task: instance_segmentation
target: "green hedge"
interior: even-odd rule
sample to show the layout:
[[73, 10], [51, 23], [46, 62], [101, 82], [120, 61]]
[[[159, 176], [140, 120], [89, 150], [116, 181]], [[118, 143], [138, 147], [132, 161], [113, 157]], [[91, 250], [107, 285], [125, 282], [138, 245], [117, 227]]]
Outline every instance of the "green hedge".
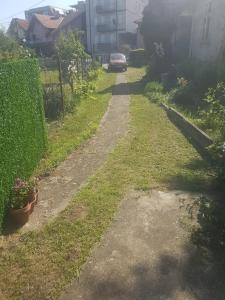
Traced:
[[129, 54], [130, 64], [135, 67], [139, 67], [144, 66], [147, 62], [146, 54], [144, 49], [138, 49], [134, 50], [131, 50]]
[[46, 150], [46, 136], [42, 92], [39, 75], [39, 67], [36, 60], [22, 60], [20, 61], [0, 64], [0, 232], [1, 230], [3, 221], [9, 202], [9, 193], [16, 177], [27, 178], [29, 177]]

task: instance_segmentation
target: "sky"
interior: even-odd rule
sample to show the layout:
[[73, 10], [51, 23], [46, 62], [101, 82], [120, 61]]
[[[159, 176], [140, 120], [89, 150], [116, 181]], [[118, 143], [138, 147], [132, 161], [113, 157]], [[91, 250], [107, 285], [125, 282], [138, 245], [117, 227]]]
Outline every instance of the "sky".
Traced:
[[69, 6], [77, 3], [77, 0], [0, 0], [2, 2], [4, 2], [0, 4], [1, 5], [0, 14], [0, 25], [6, 28], [9, 26], [10, 21], [13, 17], [24, 18], [24, 10], [28, 10], [30, 8], [43, 6], [50, 5], [62, 8], [68, 8]]

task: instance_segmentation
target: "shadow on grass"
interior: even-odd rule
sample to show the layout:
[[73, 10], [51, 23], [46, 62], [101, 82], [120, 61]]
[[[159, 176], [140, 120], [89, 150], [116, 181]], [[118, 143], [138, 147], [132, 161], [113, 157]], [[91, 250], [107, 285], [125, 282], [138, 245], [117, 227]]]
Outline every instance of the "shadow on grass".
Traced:
[[133, 265], [128, 272], [132, 282], [128, 282], [124, 276], [119, 273], [115, 276], [112, 274], [103, 278], [90, 277], [88, 281], [91, 295], [90, 299], [102, 299], [106, 300], [113, 299], [137, 299], [141, 300], [152, 299], [178, 299], [219, 300], [224, 299], [225, 289], [224, 280], [225, 270], [223, 265], [219, 264], [210, 264], [204, 261], [200, 253], [192, 246], [185, 244], [180, 254], [169, 255], [168, 253], [162, 253], [156, 263], [152, 265], [140, 260]]
[[140, 95], [143, 93], [144, 85], [144, 81], [140, 80], [142, 81], [138, 81], [125, 83], [116, 84], [109, 88], [100, 91], [100, 94], [108, 93], [112, 92], [113, 95], [119, 95], [117, 96], [123, 95], [127, 95], [131, 94], [136, 95]]

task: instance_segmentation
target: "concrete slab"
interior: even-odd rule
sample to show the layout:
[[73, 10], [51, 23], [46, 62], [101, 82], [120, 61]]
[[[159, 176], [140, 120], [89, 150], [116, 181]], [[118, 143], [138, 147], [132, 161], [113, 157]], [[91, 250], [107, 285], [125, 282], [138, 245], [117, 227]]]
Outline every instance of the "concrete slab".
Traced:
[[150, 192], [132, 192], [122, 203], [119, 211], [112, 225], [83, 268], [79, 280], [75, 280], [60, 298], [60, 300], [179, 300], [216, 299], [214, 288], [210, 286], [213, 275], [211, 266], [201, 261], [195, 248], [190, 242], [189, 234], [184, 225], [184, 221], [187, 216], [186, 203], [192, 203], [196, 196], [181, 192], [167, 192], [154, 191]]

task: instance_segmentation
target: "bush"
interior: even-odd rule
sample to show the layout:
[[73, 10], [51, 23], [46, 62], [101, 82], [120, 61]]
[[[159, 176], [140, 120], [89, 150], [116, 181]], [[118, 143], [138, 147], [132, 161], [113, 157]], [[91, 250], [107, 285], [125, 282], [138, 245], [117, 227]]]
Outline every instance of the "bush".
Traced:
[[44, 101], [45, 115], [48, 120], [53, 120], [57, 119], [60, 115], [62, 111], [62, 98], [60, 89], [59, 85], [55, 84], [57, 85], [45, 86], [44, 89]]
[[145, 94], [151, 101], [156, 103], [161, 102], [165, 102], [166, 96], [167, 95], [163, 94], [163, 89], [164, 91], [163, 85], [156, 81], [151, 82], [146, 84], [144, 92]]
[[203, 125], [207, 128], [212, 129], [218, 133], [217, 139], [222, 140], [222, 142], [225, 138], [225, 84], [223, 83], [218, 83], [216, 87], [214, 88], [210, 88], [206, 94], [205, 105], [205, 109], [201, 112], [201, 116], [203, 120]]
[[145, 93], [152, 92], [156, 92], [161, 93], [163, 92], [163, 88], [162, 84], [158, 83], [160, 82], [154, 81], [149, 83], [145, 86]]
[[0, 105], [1, 109], [0, 114], [0, 154], [1, 158], [0, 163], [0, 231], [6, 210], [9, 205], [9, 194], [16, 178], [19, 177], [25, 179], [30, 176], [46, 149], [46, 137], [44, 116], [42, 92], [39, 75], [39, 67], [36, 60], [21, 60], [23, 61], [0, 64]]
[[193, 85], [195, 85], [199, 95], [203, 96], [206, 91], [207, 91], [209, 87], [213, 87], [216, 85], [218, 77], [218, 72], [216, 63], [206, 63], [200, 62], [193, 60], [188, 60], [178, 65], [177, 69], [178, 71], [178, 75], [182, 77], [185, 77], [187, 80], [192, 81]]
[[145, 51], [144, 49], [138, 49], [130, 51], [129, 55], [130, 63], [132, 66], [137, 67], [141, 67], [145, 65], [147, 61]]
[[186, 108], [189, 108], [190, 110], [197, 109], [200, 103], [199, 97], [198, 96], [194, 85], [190, 82], [183, 78], [178, 78], [178, 83], [177, 87], [171, 90], [169, 94], [169, 101]]

